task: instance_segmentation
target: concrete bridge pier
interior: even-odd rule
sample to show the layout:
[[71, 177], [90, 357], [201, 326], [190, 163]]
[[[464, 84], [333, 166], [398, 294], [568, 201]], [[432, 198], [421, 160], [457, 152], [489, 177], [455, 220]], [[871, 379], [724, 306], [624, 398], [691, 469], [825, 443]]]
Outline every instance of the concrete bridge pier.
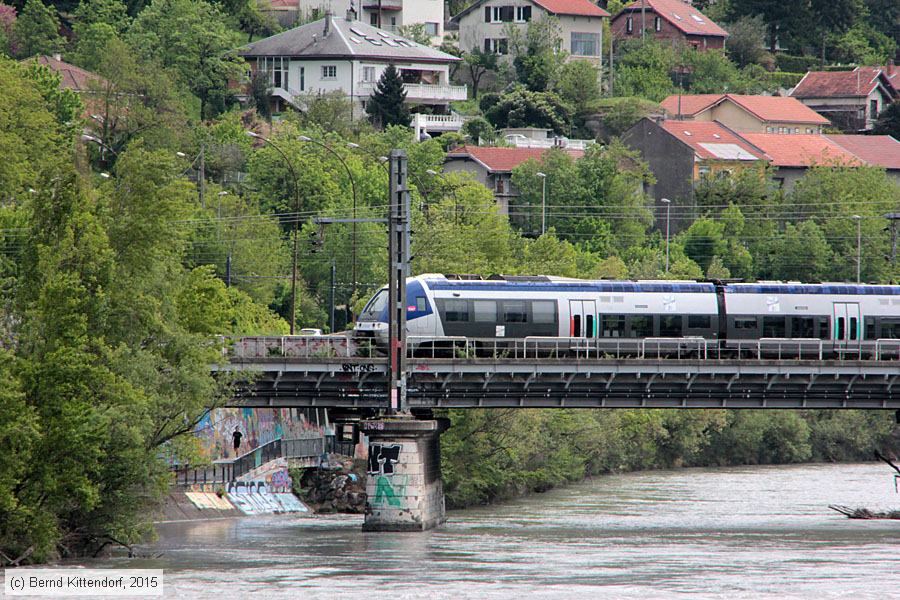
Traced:
[[439, 435], [449, 427], [449, 419], [416, 420], [409, 416], [399, 416], [362, 422], [362, 429], [369, 439], [366, 491], [367, 499], [363, 531], [424, 531], [438, 526], [446, 520], [440, 463]]

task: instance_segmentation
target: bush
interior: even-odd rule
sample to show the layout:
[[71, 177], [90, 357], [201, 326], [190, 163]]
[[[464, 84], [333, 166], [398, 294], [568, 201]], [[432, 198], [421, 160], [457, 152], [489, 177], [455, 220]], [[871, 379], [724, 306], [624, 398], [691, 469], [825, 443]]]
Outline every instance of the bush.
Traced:
[[501, 95], [498, 93], [493, 92], [489, 93], [483, 94], [478, 102], [478, 105], [482, 113], [485, 113], [498, 103], [500, 101]]
[[781, 53], [776, 55], [775, 59], [777, 70], [795, 73], [802, 73], [817, 68], [819, 64], [819, 60], [815, 57], [809, 56], [795, 56]]

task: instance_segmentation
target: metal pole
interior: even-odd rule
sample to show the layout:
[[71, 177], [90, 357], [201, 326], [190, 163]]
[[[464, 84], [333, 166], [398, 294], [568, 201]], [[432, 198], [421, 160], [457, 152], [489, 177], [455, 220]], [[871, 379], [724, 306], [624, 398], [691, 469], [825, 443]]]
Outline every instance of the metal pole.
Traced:
[[332, 257], [331, 272], [330, 317], [330, 332], [335, 333], [335, 303], [336, 281], [336, 270], [334, 257], [333, 259]]
[[861, 281], [861, 216], [857, 215], [852, 216], [857, 222], [857, 276], [856, 278], [858, 285]]
[[546, 216], [546, 176], [542, 180], [542, 226], [541, 233], [543, 236], [545, 232]]
[[645, 0], [641, 0], [641, 33], [642, 45], [645, 41], [646, 23], [646, 14], [645, 10], [646, 6]]
[[390, 152], [389, 249], [389, 361], [388, 366], [390, 381], [388, 414], [394, 414], [406, 409], [406, 386], [405, 373], [406, 351], [406, 280], [409, 270], [409, 222], [410, 198], [407, 186], [407, 156], [405, 150], [395, 149]]
[[669, 252], [670, 230], [670, 205], [671, 201], [665, 197], [660, 200], [666, 205], [666, 244], [665, 267], [665, 272], [668, 273], [669, 271], [669, 262], [670, 256]]

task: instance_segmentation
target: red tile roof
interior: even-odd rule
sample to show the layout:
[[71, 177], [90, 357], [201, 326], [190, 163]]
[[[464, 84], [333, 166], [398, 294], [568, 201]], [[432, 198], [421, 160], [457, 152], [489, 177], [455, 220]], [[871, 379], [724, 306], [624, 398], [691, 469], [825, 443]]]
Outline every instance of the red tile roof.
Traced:
[[610, 17], [609, 13], [589, 0], [533, 0], [533, 2], [553, 14], [559, 14], [594, 17]]
[[[727, 37], [728, 33], [714, 22], [687, 3], [680, 0], [644, 0], [646, 10], [651, 9], [669, 22], [683, 33], [687, 35], [693, 35]], [[636, 0], [622, 10], [632, 12], [641, 10], [641, 0]]]
[[[701, 95], [681, 95], [681, 114], [692, 116], [702, 112], [723, 101], [728, 99], [765, 122], [785, 122], [826, 125], [830, 123], [827, 119], [805, 105], [795, 98], [787, 97], [752, 95], [720, 94], [705, 94]], [[674, 115], [678, 114], [678, 95], [673, 95], [666, 98], [660, 105], [670, 114]]]
[[[491, 172], [509, 172], [529, 159], [541, 161], [548, 149], [532, 148], [479, 147], [467, 145], [447, 153], [447, 159], [469, 158], [481, 164]], [[577, 159], [584, 155], [584, 151], [574, 150], [565, 150], [569, 155]]]
[[894, 170], [900, 170], [900, 142], [891, 136], [883, 135], [829, 135], [825, 136], [844, 149], [850, 152], [871, 165]]
[[874, 67], [858, 67], [851, 71], [835, 71], [831, 72], [811, 71], [806, 74], [791, 93], [791, 97], [804, 98], [845, 97], [866, 97], [877, 87], [882, 72], [880, 68]]
[[828, 165], [835, 164], [857, 166], [864, 164], [860, 159], [823, 135], [815, 134], [794, 134], [742, 133], [742, 137], [764, 152], [770, 160], [771, 164], [778, 167], [811, 167], [817, 165]]
[[[693, 149], [698, 157], [702, 159], [735, 160], [760, 160], [765, 158], [762, 152], [748, 143], [738, 135], [718, 122], [665, 120], [660, 124], [663, 129]], [[738, 148], [741, 152], [737, 153]]]
[[92, 80], [96, 82], [103, 83], [105, 80], [100, 76], [51, 56], [40, 56], [31, 60], [35, 60], [40, 64], [48, 67], [61, 76], [60, 86], [64, 89], [70, 89], [76, 92], [82, 92], [89, 91], [89, 82]]
[[695, 115], [709, 108], [721, 100], [725, 96], [722, 94], [700, 94], [696, 95], [682, 94], [680, 97], [680, 113], [679, 112], [679, 95], [671, 95], [661, 102], [660, 106], [670, 114], [674, 116], [679, 114], [690, 116]]

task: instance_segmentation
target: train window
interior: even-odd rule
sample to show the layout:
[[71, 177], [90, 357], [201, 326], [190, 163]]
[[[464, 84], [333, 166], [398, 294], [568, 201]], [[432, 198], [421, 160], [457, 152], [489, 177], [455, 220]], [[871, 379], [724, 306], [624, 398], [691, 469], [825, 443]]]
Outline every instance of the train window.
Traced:
[[475, 322], [497, 322], [497, 302], [492, 300], [475, 300], [473, 310]]
[[637, 338], [652, 337], [653, 333], [653, 318], [650, 316], [635, 316], [631, 318], [631, 337]]
[[552, 301], [534, 301], [532, 304], [533, 323], [556, 323], [556, 302]]
[[892, 339], [900, 339], [900, 320], [896, 319], [884, 318], [881, 323], [881, 338]]
[[444, 317], [447, 322], [467, 322], [469, 319], [469, 306], [467, 300], [453, 300], [449, 299], [444, 301], [445, 316]]
[[624, 337], [625, 333], [625, 315], [601, 315], [600, 319], [601, 327], [600, 337]]
[[786, 321], [785, 317], [770, 317], [763, 317], [763, 332], [762, 337], [767, 338], [786, 338]]
[[527, 313], [527, 309], [525, 301], [507, 301], [503, 303], [504, 320], [509, 323], [524, 323], [528, 322]]
[[572, 324], [572, 337], [581, 337], [581, 315], [573, 315]]
[[845, 336], [845, 318], [840, 316], [837, 320], [837, 330], [836, 339], [843, 340]]
[[662, 316], [660, 319], [660, 337], [680, 337], [683, 335], [682, 328], [682, 317], [680, 316]]
[[815, 332], [816, 326], [815, 318], [810, 317], [791, 317], [791, 337], [796, 338], [813, 338], [817, 337]]
[[830, 339], [830, 317], [819, 317], [819, 338], [825, 340]]
[[688, 328], [695, 329], [706, 329], [710, 328], [711, 324], [711, 319], [709, 315], [688, 315]]
[[851, 317], [849, 320], [849, 332], [850, 340], [858, 340], [858, 317]]
[[876, 340], [876, 334], [875, 319], [872, 317], [866, 317], [864, 324], [864, 334], [866, 340]]
[[414, 300], [416, 301], [415, 307], [417, 312], [424, 312], [427, 310], [426, 299], [425, 297], [418, 297]]
[[594, 337], [594, 315], [586, 315], [584, 337]]
[[734, 322], [735, 329], [753, 330], [757, 329], [757, 318], [736, 318]]

